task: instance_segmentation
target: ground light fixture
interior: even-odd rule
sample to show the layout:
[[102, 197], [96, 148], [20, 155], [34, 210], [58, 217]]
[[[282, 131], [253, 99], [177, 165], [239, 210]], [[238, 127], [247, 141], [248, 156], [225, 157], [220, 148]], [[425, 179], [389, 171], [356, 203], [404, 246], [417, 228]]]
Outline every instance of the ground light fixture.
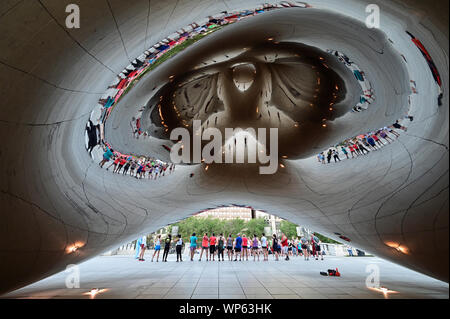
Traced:
[[378, 292], [383, 293], [385, 299], [387, 299], [389, 298], [389, 294], [395, 294], [399, 292], [397, 291], [390, 290], [387, 288], [382, 286], [380, 287], [372, 287], [368, 289], [370, 289]]
[[93, 288], [88, 292], [87, 292], [82, 295], [86, 295], [90, 296], [91, 299], [93, 299], [99, 294], [107, 291], [107, 289]]

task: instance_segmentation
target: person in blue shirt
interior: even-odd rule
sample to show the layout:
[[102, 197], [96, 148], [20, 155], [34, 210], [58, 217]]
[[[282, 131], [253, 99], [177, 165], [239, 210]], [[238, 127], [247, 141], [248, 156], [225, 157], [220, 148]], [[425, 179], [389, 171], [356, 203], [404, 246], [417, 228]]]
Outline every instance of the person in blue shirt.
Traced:
[[373, 150], [377, 150], [375, 140], [370, 136], [366, 136], [366, 139], [369, 144], [372, 148]]
[[242, 237], [238, 234], [235, 240], [234, 250], [236, 254], [234, 262], [235, 261], [237, 261], [237, 255], [239, 255], [239, 261], [241, 261], [242, 257], [242, 251], [241, 253], [242, 245]]
[[190, 238], [190, 249], [191, 261], [193, 261], [193, 259], [197, 246], [197, 238], [195, 232], [194, 232]]

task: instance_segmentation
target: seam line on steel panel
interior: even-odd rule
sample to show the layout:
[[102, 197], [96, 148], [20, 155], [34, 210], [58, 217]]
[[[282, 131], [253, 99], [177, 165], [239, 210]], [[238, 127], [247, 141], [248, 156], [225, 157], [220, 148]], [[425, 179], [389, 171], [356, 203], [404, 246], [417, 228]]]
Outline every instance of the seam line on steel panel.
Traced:
[[179, 0], [177, 0], [177, 1], [170, 14], [164, 26], [164, 28], [162, 28], [160, 33], [159, 36], [160, 38], [162, 33], [165, 29], [166, 31], [166, 28], [177, 6], [178, 6]]
[[[64, 225], [67, 225], [73, 228], [77, 229], [81, 231], [87, 231], [92, 232], [92, 231], [88, 229], [84, 229], [78, 226], [74, 225], [68, 224], [61, 218], [54, 215], [41, 207], [37, 204], [19, 196], [8, 191], [2, 190], [0, 190], [0, 193], [7, 195], [14, 198], [22, 201], [36, 208], [50, 217], [58, 221]], [[94, 232], [92, 233], [98, 234], [102, 234], [104, 233]]]
[[8, 9], [2, 14], [0, 15], [0, 19], [1, 18], [6, 15], [20, 4], [24, 1], [22, 0], [18, 2], [14, 5]]
[[0, 122], [3, 123], [17, 125], [29, 126], [34, 127], [51, 126], [55, 125], [59, 125], [63, 123], [75, 121], [84, 117], [90, 114], [92, 112], [88, 112], [83, 114], [82, 114], [78, 117], [72, 119], [64, 120], [56, 122], [50, 123], [25, 123], [9, 121], [0, 119]]
[[78, 46], [90, 56], [96, 60], [99, 63], [110, 71], [116, 76], [116, 72], [102, 62], [95, 56], [91, 53], [77, 40], [70, 34], [65, 27], [58, 22], [58, 21], [52, 14], [49, 10], [42, 2], [42, 0], [37, 0], [40, 4], [49, 15], [55, 22]]
[[[377, 211], [373, 217], [375, 231], [381, 243], [382, 242], [383, 242], [382, 238], [382, 234], [380, 234], [378, 226], [378, 220], [379, 220], [378, 216], [380, 213], [385, 204], [387, 203], [393, 198], [401, 191], [405, 189], [409, 184], [408, 185], [400, 189], [393, 193], [385, 200], [384, 200], [378, 208]], [[409, 171], [405, 180], [402, 185], [405, 185], [411, 176], [413, 172], [413, 168], [414, 164], [413, 158], [410, 152], [406, 146], [405, 145], [405, 144], [400, 141], [398, 141], [403, 147], [407, 153], [409, 157], [410, 162], [409, 166]], [[402, 233], [400, 234], [404, 241], [404, 234]]]
[[117, 21], [110, 3], [109, 0], [106, 0], [107, 3], [111, 14], [115, 23], [116, 27], [117, 30], [123, 46], [126, 56], [130, 63], [132, 62], [129, 55], [125, 45], [125, 43], [123, 39], [122, 34], [121, 32]]
[[147, 42], [148, 32], [149, 22], [151, 7], [151, 0], [148, 0], [148, 7], [147, 18], [146, 31], [144, 41], [144, 51], [148, 50], [147, 49]]
[[227, 5], [225, 0], [222, 0], [223, 3], [227, 9], [230, 9], [228, 5]]
[[444, 147], [448, 152], [449, 148], [447, 145], [437, 142], [433, 140], [418, 136], [407, 133], [405, 135], [414, 137], [430, 142], [443, 147]]
[[[422, 178], [427, 174], [434, 169], [443, 158], [445, 156], [442, 156], [435, 164], [424, 173], [409, 183], [409, 184], [405, 185], [407, 181], [404, 182], [398, 187], [394, 190], [393, 189], [387, 200], [390, 200], [390, 198], [399, 192], [403, 190]], [[398, 210], [388, 214], [386, 214], [379, 218], [384, 218], [389, 217], [395, 215], [399, 213], [404, 210]], [[355, 222], [356, 224], [363, 223], [367, 222], [372, 220], [374, 218], [372, 218], [368, 220], [366, 219], [362, 219], [357, 222]], [[429, 201], [431, 199], [428, 199], [424, 201], [419, 203], [418, 205], [421, 205]], [[438, 179], [441, 179], [447, 172], [448, 174], [448, 169], [445, 173], [441, 175]], [[449, 187], [447, 187], [440, 191], [440, 193], [446, 189]], [[374, 203], [376, 202], [372, 202], [368, 204], [370, 205]], [[381, 205], [384, 205], [385, 201], [384, 203]], [[362, 208], [364, 207], [360, 207], [358, 208]], [[435, 184], [434, 182], [433, 185]]]
[[87, 91], [77, 90], [66, 88], [61, 87], [42, 78], [34, 74], [11, 65], [5, 62], [0, 60], [0, 64], [1, 64], [16, 71], [26, 74], [39, 80], [55, 88], [70, 92], [77, 93], [91, 94], [98, 95], [102, 95], [105, 93], [91, 92]]

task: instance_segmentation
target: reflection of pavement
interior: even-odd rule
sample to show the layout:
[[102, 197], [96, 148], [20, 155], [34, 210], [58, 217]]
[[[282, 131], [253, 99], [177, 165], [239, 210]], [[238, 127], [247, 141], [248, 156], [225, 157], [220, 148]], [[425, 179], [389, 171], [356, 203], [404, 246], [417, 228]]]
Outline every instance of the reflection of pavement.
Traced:
[[[389, 294], [389, 298], [448, 298], [448, 284], [428, 277], [375, 257], [325, 257], [324, 261], [304, 261], [302, 257], [294, 257], [288, 262], [282, 260], [275, 262], [269, 255], [269, 262], [255, 262], [251, 259], [247, 262], [214, 262], [198, 261], [198, 254], [192, 263], [186, 258], [183, 263], [177, 263], [174, 254], [170, 255], [168, 263], [150, 262], [152, 251], [147, 251], [144, 262], [138, 262], [131, 256], [98, 257], [80, 265], [80, 289], [65, 289], [65, 281], [68, 274], [63, 272], [5, 296], [7, 297], [58, 298], [90, 298], [84, 294], [94, 288], [108, 289], [95, 298], [239, 298], [281, 298], [310, 299], [315, 298], [350, 299], [384, 298], [383, 294], [366, 288], [365, 284], [367, 275], [371, 272], [366, 272], [367, 265], [379, 266], [380, 271], [380, 285], [396, 292]], [[341, 278], [323, 277], [318, 272], [337, 267], [342, 276]]]

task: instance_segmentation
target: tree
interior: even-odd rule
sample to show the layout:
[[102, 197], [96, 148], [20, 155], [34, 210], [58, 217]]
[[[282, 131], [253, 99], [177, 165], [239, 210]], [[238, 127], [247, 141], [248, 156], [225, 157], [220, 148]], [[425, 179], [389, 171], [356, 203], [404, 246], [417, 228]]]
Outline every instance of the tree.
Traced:
[[315, 235], [319, 238], [322, 243], [338, 244], [342, 244], [341, 243], [327, 237], [316, 232], [315, 231]]
[[[190, 217], [168, 227], [169, 234], [171, 231], [173, 226], [179, 226], [178, 232], [182, 237], [184, 242], [189, 242], [190, 237], [194, 231], [200, 240], [205, 232], [210, 236], [214, 232], [217, 237], [221, 232], [226, 238], [230, 233], [232, 237], [236, 237], [238, 233], [242, 234], [244, 233], [250, 238], [255, 234], [260, 237], [264, 231], [264, 227], [267, 226], [265, 220], [262, 218], [253, 219], [247, 222], [242, 219], [223, 220], [209, 216], [205, 218]], [[287, 221], [282, 221], [280, 225], [280, 230], [290, 239], [297, 237], [297, 233], [296, 229], [297, 225]], [[316, 236], [324, 243], [339, 243], [320, 234], [316, 233]]]
[[246, 225], [247, 230], [246, 231], [247, 237], [253, 237], [254, 234], [256, 234], [259, 238], [264, 231], [264, 228], [266, 225], [264, 218], [256, 218], [258, 219], [253, 219], [247, 222]]
[[283, 220], [282, 222], [281, 220], [280, 229], [282, 233], [283, 233], [290, 239], [294, 237], [297, 237], [297, 231], [296, 229], [297, 225], [287, 221]]

